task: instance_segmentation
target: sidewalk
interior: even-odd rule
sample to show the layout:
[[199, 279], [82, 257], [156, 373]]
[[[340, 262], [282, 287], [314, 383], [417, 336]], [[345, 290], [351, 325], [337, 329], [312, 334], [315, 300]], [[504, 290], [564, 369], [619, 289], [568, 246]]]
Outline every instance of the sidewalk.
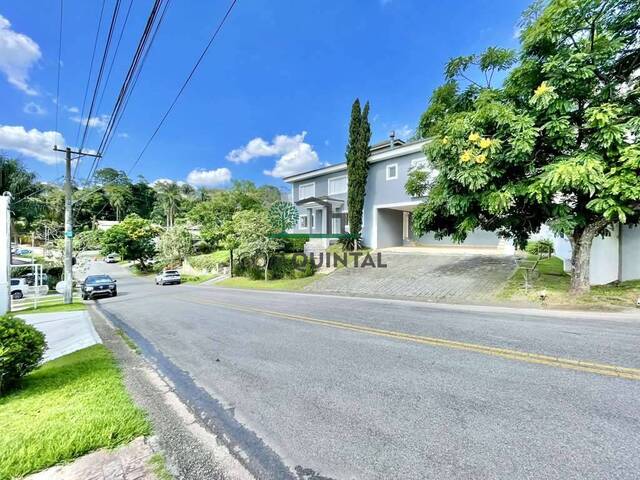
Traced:
[[76, 351], [102, 342], [93, 326], [87, 311], [72, 311], [68, 312], [36, 313], [19, 313], [15, 315], [32, 325], [45, 334], [48, 347], [45, 353], [43, 361], [48, 361]]

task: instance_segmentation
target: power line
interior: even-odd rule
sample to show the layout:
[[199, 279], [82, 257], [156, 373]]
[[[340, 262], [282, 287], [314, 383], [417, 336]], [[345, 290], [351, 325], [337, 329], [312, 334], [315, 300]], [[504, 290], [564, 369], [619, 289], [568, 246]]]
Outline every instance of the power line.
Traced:
[[[115, 132], [114, 127], [119, 117], [122, 113], [125, 100], [130, 89], [144, 53], [159, 12], [164, 0], [155, 0], [153, 7], [150, 13], [144, 30], [139, 40], [138, 45], [120, 90], [98, 149], [98, 152], [102, 152], [108, 140]], [[86, 182], [88, 184], [93, 176], [99, 164], [99, 159], [96, 158], [89, 171]]]
[[129, 175], [134, 168], [135, 168], [167, 118], [190, 81], [201, 62], [218, 35], [238, 0], [232, 0], [226, 12], [213, 33], [209, 41], [200, 55], [194, 66], [179, 90], [177, 94], [150, 137], [127, 173]]
[[77, 144], [79, 140], [80, 132], [82, 125], [82, 119], [84, 115], [85, 108], [88, 91], [92, 74], [94, 60], [99, 36], [105, 4], [105, 0], [103, 0], [98, 22], [90, 64], [89, 74], [87, 79], [80, 117], [80, 121], [78, 127], [75, 143]]
[[[102, 58], [95, 85], [89, 110], [87, 115], [87, 119], [79, 151], [80, 149], [81, 152], [86, 140], [92, 115], [97, 97], [108, 56], [109, 49], [111, 44], [120, 6], [121, 0], [116, 0], [114, 6], [109, 31], [108, 31]], [[79, 164], [79, 161], [76, 166]]]
[[[63, 32], [63, 12], [64, 0], [60, 0], [59, 34], [58, 56], [57, 75], [56, 98], [55, 130], [54, 131], [58, 134], [59, 118], [60, 89], [61, 65], [62, 36]], [[56, 161], [56, 172], [59, 173], [58, 164]]]

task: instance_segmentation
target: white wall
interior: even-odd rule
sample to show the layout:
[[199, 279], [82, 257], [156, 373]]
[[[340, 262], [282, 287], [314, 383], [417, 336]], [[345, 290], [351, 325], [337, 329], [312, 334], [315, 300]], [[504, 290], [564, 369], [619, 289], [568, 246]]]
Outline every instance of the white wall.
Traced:
[[[598, 236], [594, 239], [591, 250], [590, 269], [590, 281], [592, 285], [600, 285], [613, 282], [619, 280], [619, 229], [616, 225], [611, 231], [611, 235], [607, 237]], [[566, 238], [554, 237], [554, 243], [555, 255], [564, 260], [564, 268], [566, 272], [570, 272], [571, 268], [571, 261], [572, 249], [570, 243]], [[549, 238], [545, 236], [539, 236], [539, 238]], [[547, 233], [541, 230], [540, 234]]]
[[633, 227], [624, 225], [621, 229], [621, 281], [640, 279], [640, 226]]

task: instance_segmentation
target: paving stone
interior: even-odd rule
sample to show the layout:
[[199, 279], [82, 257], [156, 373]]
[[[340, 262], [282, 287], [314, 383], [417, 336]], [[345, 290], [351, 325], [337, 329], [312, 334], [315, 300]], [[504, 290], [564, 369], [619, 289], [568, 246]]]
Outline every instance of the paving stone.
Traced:
[[492, 255], [448, 255], [383, 253], [383, 261], [389, 266], [385, 268], [345, 268], [339, 269], [308, 286], [305, 290], [318, 292], [392, 297], [419, 298], [432, 301], [475, 301], [491, 299], [510, 277], [516, 267], [513, 257]]

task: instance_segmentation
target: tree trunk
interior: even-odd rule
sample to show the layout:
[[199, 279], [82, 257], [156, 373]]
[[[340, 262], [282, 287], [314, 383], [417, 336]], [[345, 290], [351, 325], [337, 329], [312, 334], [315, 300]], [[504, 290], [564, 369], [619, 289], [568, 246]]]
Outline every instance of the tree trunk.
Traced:
[[230, 272], [230, 277], [233, 277], [233, 249], [231, 249], [229, 250], [230, 254], [230, 269], [229, 274]]
[[264, 278], [265, 282], [269, 281], [268, 280], [268, 270], [269, 260], [269, 256], [265, 256]]
[[590, 291], [590, 261], [591, 249], [594, 239], [608, 223], [604, 219], [587, 226], [583, 229], [574, 231], [574, 234], [569, 238], [572, 246], [572, 256], [571, 260], [572, 270], [572, 274], [570, 288], [570, 292], [574, 294], [582, 294]]

